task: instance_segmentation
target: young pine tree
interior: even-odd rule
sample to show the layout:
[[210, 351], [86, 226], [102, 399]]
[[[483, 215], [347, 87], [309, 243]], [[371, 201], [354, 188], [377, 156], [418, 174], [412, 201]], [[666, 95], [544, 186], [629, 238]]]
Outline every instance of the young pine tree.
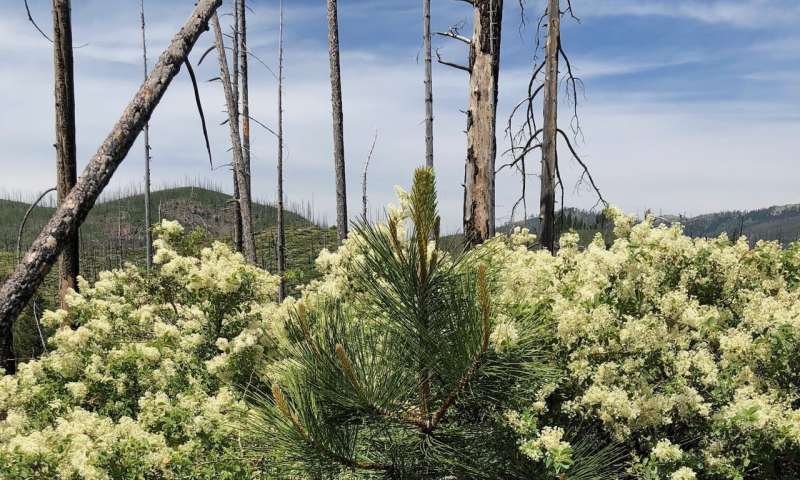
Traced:
[[[256, 449], [267, 452], [276, 477], [303, 478], [469, 479], [476, 478], [605, 478], [596, 463], [588, 462], [575, 470], [579, 475], [554, 477], [542, 462], [535, 462], [521, 453], [514, 432], [503, 415], [527, 402], [544, 383], [553, 381], [558, 373], [544, 359], [535, 319], [527, 319], [530, 329], [517, 331], [513, 342], [498, 341], [495, 331], [502, 309], [492, 301], [492, 270], [481, 262], [481, 248], [454, 257], [439, 250], [439, 226], [433, 170], [422, 167], [416, 171], [407, 206], [411, 234], [401, 235], [403, 220], [390, 215], [387, 225], [358, 224], [348, 244], [355, 242], [361, 255], [351, 273], [353, 292], [344, 300], [306, 309], [301, 302], [286, 329], [292, 346], [280, 379], [271, 384], [271, 392], [256, 397], [249, 429]], [[562, 471], [582, 461], [566, 454]]]

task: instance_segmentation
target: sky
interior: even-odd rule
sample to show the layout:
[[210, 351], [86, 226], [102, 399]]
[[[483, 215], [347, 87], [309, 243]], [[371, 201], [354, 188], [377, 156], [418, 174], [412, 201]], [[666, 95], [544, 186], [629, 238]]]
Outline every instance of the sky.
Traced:
[[[796, 0], [571, 0], [579, 21], [564, 19], [561, 41], [583, 86], [578, 95], [581, 132], [574, 142], [607, 200], [628, 211], [696, 214], [721, 210], [748, 209], [800, 202], [800, 29], [800, 3]], [[352, 219], [360, 212], [362, 169], [376, 131], [377, 139], [368, 175], [369, 210], [377, 212], [394, 199], [394, 185], [407, 187], [414, 167], [424, 163], [424, 98], [421, 50], [421, 0], [340, 0], [340, 30], [348, 200]], [[285, 186], [288, 203], [311, 203], [319, 220], [335, 221], [332, 141], [325, 4], [323, 0], [285, 0]], [[27, 20], [23, 0], [1, 0], [0, 5], [0, 177], [0, 194], [30, 196], [55, 185], [52, 48]], [[138, 0], [72, 0], [75, 71], [79, 175], [142, 81]], [[151, 118], [152, 173], [154, 188], [198, 181], [231, 191], [229, 140], [221, 84], [202, 81], [201, 94], [210, 128], [214, 167], [208, 165], [188, 75], [182, 69]], [[435, 159], [444, 230], [460, 229], [466, 139], [464, 135], [468, 80], [466, 72], [434, 64]], [[504, 129], [511, 108], [523, 97], [536, 55], [535, 24], [543, 8], [542, 0], [527, 0], [524, 12], [516, 0], [506, 0], [504, 9], [497, 147], [501, 154], [509, 145]], [[145, 0], [150, 66], [194, 8], [192, 0]], [[273, 71], [277, 64], [278, 0], [250, 0], [248, 40], [251, 51]], [[266, 201], [275, 201], [276, 142], [272, 133], [253, 125], [252, 154], [253, 196]], [[250, 63], [250, 114], [265, 124], [275, 127], [277, 83], [269, 69], [254, 59]], [[457, 24], [470, 33], [472, 12], [468, 4], [454, 0], [433, 0], [432, 25], [435, 32]], [[588, 208], [597, 203], [594, 194], [578, 182], [580, 171], [566, 149], [561, 151], [567, 205]], [[106, 189], [110, 192], [142, 186], [143, 150], [140, 138]], [[507, 220], [521, 187], [519, 175], [506, 169], [497, 178], [497, 222]], [[447, 60], [464, 63], [467, 55], [464, 44], [435, 37], [434, 45]], [[52, 30], [48, 0], [28, 0], [33, 14], [44, 30]], [[528, 178], [528, 214], [536, 214], [539, 181], [535, 174]], [[196, 70], [201, 80], [217, 77], [217, 62], [205, 60]], [[562, 128], [571, 127], [565, 83], [560, 88]], [[211, 33], [203, 34], [190, 58], [194, 65], [212, 41]], [[530, 158], [527, 171], [539, 172], [538, 157]], [[222, 11], [230, 12], [231, 2], [226, 0]]]

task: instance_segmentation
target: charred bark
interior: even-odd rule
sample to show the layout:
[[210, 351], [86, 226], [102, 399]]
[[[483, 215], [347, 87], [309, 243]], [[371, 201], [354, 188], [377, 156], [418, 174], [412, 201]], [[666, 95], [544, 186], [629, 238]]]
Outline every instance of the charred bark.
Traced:
[[343, 127], [343, 115], [339, 47], [337, 0], [327, 0], [328, 30], [329, 55], [333, 129], [334, 164], [336, 187], [337, 229], [340, 244], [347, 238], [348, 228], [344, 148]]
[[239, 188], [238, 202], [241, 210], [242, 224], [242, 235], [244, 255], [248, 262], [256, 264], [256, 254], [252, 222], [250, 189], [244, 164], [243, 151], [239, 129], [237, 102], [233, 91], [230, 73], [228, 67], [222, 32], [218, 18], [215, 13], [210, 20], [214, 32], [216, 47], [219, 59], [220, 77], [224, 89], [234, 160], [234, 169]]
[[548, 30], [545, 48], [545, 75], [543, 97], [543, 117], [541, 177], [540, 204], [540, 244], [551, 252], [555, 252], [556, 223], [555, 218], [555, 204], [558, 124], [557, 119], [558, 95], [558, 77], [560, 30], [560, 21], [559, 0], [549, 0], [547, 11], [548, 21]]
[[[149, 123], [146, 123], [143, 130], [144, 140], [144, 202], [146, 255], [146, 266], [148, 270], [152, 267], [153, 252], [152, 241], [152, 235], [151, 200], [150, 195], [151, 191], [150, 168], [150, 160]], [[142, 42], [144, 81], [147, 79], [148, 71], [148, 66], [146, 40], [146, 26], [144, 8], [144, 0], [140, 0], [140, 11]]]
[[465, 239], [469, 245], [478, 245], [495, 234], [495, 193], [494, 182], [496, 150], [496, 122], [502, 14], [503, 0], [474, 0], [474, 13], [473, 35], [470, 47], [470, 57], [469, 108], [467, 114], [467, 154], [465, 170], [463, 219]]
[[[53, 32], [54, 52], [56, 140], [57, 168], [57, 193], [59, 206], [63, 203], [74, 186], [77, 180], [76, 146], [75, 139], [75, 113], [73, 55], [71, 24], [71, 9], [70, 0], [53, 0]], [[79, 252], [78, 231], [77, 229], [65, 239], [66, 243], [59, 259], [59, 301], [63, 309], [65, 295], [71, 290], [77, 290], [77, 278], [79, 274]]]

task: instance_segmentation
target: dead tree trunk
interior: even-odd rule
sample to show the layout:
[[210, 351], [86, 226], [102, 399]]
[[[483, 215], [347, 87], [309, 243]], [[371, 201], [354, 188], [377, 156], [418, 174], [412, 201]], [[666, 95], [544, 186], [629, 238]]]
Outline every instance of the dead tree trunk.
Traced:
[[480, 244], [495, 234], [495, 194], [494, 183], [496, 148], [496, 118], [503, 0], [474, 0], [474, 11], [473, 35], [470, 47], [470, 57], [469, 108], [467, 114], [467, 156], [465, 169], [463, 218], [465, 239], [471, 245]]
[[216, 47], [219, 59], [220, 79], [223, 85], [229, 119], [230, 133], [234, 158], [234, 169], [238, 184], [239, 192], [238, 198], [242, 216], [242, 234], [244, 255], [248, 262], [255, 264], [257, 260], [253, 233], [250, 191], [244, 164], [242, 145], [237, 118], [238, 108], [236, 98], [234, 97], [230, 73], [228, 67], [222, 32], [217, 15], [213, 14], [211, 20], [211, 24], [214, 31]]
[[423, 0], [423, 42], [425, 73], [425, 109], [426, 113], [425, 130], [426, 156], [426, 167], [433, 167], [433, 101], [432, 78], [431, 32], [431, 19], [430, 4], [431, 0]]
[[277, 272], [279, 276], [279, 287], [278, 296], [280, 302], [284, 300], [286, 293], [285, 270], [286, 269], [285, 250], [284, 202], [283, 181], [283, 148], [284, 144], [283, 127], [283, 25], [284, 18], [283, 13], [283, 0], [280, 1], [279, 37], [278, 80], [278, 146], [277, 169]]
[[[150, 162], [149, 123], [146, 123], [143, 130], [144, 140], [144, 213], [146, 253], [146, 266], [149, 272], [152, 265], [153, 252], [151, 230], [152, 225], [151, 212], [151, 200], [150, 195], [151, 191], [150, 170]], [[143, 64], [144, 80], [147, 80], [148, 70], [147, 52], [146, 41], [146, 28], [144, 8], [144, 0], [140, 0], [141, 31], [142, 35]]]
[[[234, 5], [233, 12], [234, 18], [233, 27], [232, 58], [232, 88], [234, 97], [237, 103], [236, 119], [239, 126], [240, 117], [238, 107], [240, 98], [239, 89], [239, 13], [238, 2]], [[233, 224], [234, 230], [233, 234], [234, 240], [234, 246], [237, 252], [243, 253], [242, 220], [242, 216], [239, 201], [239, 185], [235, 168], [232, 169], [233, 175], [233, 193], [234, 199], [233, 208], [234, 220]], [[235, 158], [236, 152], [233, 153], [235, 166]]]
[[248, 56], [246, 15], [245, 0], [236, 0], [238, 27], [237, 25], [238, 37], [239, 68], [240, 74], [239, 79], [241, 83], [240, 93], [241, 95], [241, 124], [242, 146], [243, 164], [247, 181], [247, 188], [248, 192], [252, 191], [251, 173], [250, 136], [249, 91], [248, 83], [249, 79], [248, 68]]
[[[57, 193], [59, 205], [63, 203], [77, 181], [77, 171], [75, 133], [75, 112], [72, 35], [71, 30], [71, 11], [70, 0], [53, 0], [53, 29], [55, 83], [56, 137], [57, 169]], [[79, 274], [79, 252], [78, 231], [74, 230], [66, 240], [66, 244], [59, 260], [59, 301], [63, 309], [65, 295], [72, 289], [77, 289], [77, 278]]]
[[330, 72], [333, 128], [334, 162], [336, 185], [337, 231], [340, 243], [346, 239], [348, 232], [347, 204], [343, 128], [343, 116], [339, 46], [337, 0], [327, 0], [328, 32]]
[[[100, 194], [128, 152], [183, 63], [200, 35], [207, 29], [209, 19], [220, 5], [222, 0], [200, 0], [189, 18], [173, 39], [146, 80], [126, 108], [111, 132], [91, 159], [74, 187], [57, 209], [13, 273], [0, 288], [0, 333], [3, 337], [0, 342], [7, 343], [13, 322], [37, 289], [59, 255], [76, 233]], [[13, 370], [14, 359], [3, 356], [0, 361], [6, 371]]]
[[556, 232], [555, 217], [555, 201], [557, 153], [557, 137], [558, 75], [560, 32], [560, 21], [559, 0], [549, 0], [547, 9], [548, 23], [548, 31], [545, 48], [545, 74], [543, 98], [543, 114], [544, 122], [543, 126], [541, 174], [540, 209], [540, 242], [542, 246], [554, 253]]

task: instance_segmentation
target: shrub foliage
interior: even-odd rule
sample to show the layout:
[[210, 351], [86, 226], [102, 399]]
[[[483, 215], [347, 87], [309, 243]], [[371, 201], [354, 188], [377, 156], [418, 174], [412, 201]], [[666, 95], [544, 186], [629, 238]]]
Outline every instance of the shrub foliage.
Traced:
[[616, 239], [608, 246], [600, 236], [586, 248], [579, 248], [576, 234], [564, 234], [557, 255], [530, 248], [536, 238], [520, 228], [461, 255], [440, 250], [432, 172], [420, 169], [410, 193], [400, 192], [400, 206], [389, 208], [386, 225], [360, 225], [337, 253], [321, 252], [316, 264], [322, 274], [280, 305], [274, 302], [277, 280], [219, 243], [198, 249], [199, 235], [184, 233], [178, 224], [164, 221], [158, 228], [156, 269], [146, 274], [131, 266], [102, 274], [94, 286], [84, 282], [68, 299], [68, 309], [46, 313], [44, 320], [54, 330], [47, 355], [21, 365], [17, 374], [0, 377], [0, 479], [221, 478], [517, 478], [540, 479], [622, 478], [687, 480], [800, 478], [800, 246], [761, 242], [751, 247], [745, 239], [691, 239], [677, 226], [655, 225], [651, 218], [638, 223], [612, 208]]

